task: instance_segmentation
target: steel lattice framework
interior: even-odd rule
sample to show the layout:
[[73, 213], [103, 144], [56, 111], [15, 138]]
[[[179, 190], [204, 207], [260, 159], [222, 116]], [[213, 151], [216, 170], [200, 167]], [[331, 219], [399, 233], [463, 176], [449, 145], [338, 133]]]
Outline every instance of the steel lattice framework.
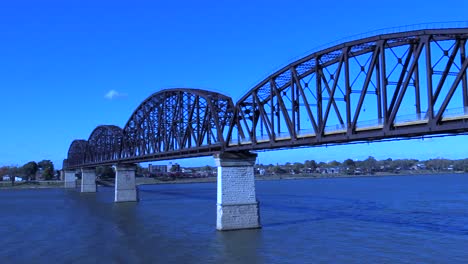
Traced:
[[[67, 164], [69, 168], [77, 167], [81, 165], [92, 166], [112, 164], [119, 162], [138, 162], [164, 159], [176, 157], [199, 156], [211, 155], [224, 149], [228, 127], [232, 121], [234, 106], [231, 98], [218, 93], [197, 89], [167, 89], [153, 94], [141, 103], [134, 112], [123, 129], [116, 126], [108, 125], [98, 126], [91, 134], [88, 141], [80, 140], [71, 144]], [[77, 148], [78, 141], [81, 147]]]
[[111, 161], [119, 160], [123, 136], [123, 131], [120, 127], [112, 125], [102, 125], [97, 127], [96, 127], [89, 137], [86, 152], [84, 159], [87, 164], [108, 162]]
[[154, 94], [145, 100], [134, 112], [124, 128], [124, 137], [121, 155], [121, 159], [125, 161], [138, 160], [157, 160], [175, 156], [180, 157], [209, 155], [223, 149], [228, 128], [232, 118], [234, 105], [230, 97], [218, 93], [197, 89], [168, 89]]
[[68, 156], [64, 165], [66, 165], [66, 167], [75, 167], [84, 164], [85, 155], [87, 147], [87, 141], [85, 140], [74, 140], [71, 144], [68, 151]]
[[468, 106], [466, 41], [468, 36], [468, 28], [453, 29], [425, 30], [382, 35], [341, 44], [312, 54], [289, 65], [271, 75], [256, 86], [238, 101], [236, 105], [234, 122], [230, 128], [228, 139], [230, 150], [244, 150], [278, 148], [359, 141], [368, 141], [400, 137], [412, 137], [420, 135], [463, 132], [468, 131]]
[[265, 79], [252, 89], [234, 105], [231, 98], [218, 93], [195, 89], [170, 89], [157, 92], [146, 99], [134, 112], [123, 129], [113, 126], [98, 126], [87, 140], [76, 140], [71, 144], [66, 165], [71, 168], [121, 162], [126, 163], [210, 155], [214, 153], [226, 151], [243, 151], [343, 143], [358, 141], [369, 141], [437, 134], [456, 134], [468, 131], [468, 65], [467, 48], [468, 28], [452, 28], [414, 31], [381, 35], [348, 42], [316, 52], [288, 65]]

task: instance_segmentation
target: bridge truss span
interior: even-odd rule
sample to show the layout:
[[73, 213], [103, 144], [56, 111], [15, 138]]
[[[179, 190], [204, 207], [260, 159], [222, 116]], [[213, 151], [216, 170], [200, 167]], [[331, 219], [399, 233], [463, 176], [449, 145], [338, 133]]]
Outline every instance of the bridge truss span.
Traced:
[[78, 140], [74, 140], [69, 147], [67, 159], [65, 160], [64, 165], [68, 168], [82, 165], [84, 162], [87, 146], [87, 141], [85, 140], [80, 139]]
[[410, 137], [429, 134], [468, 132], [467, 42], [468, 28], [424, 30], [382, 35], [340, 44], [312, 54], [292, 63], [268, 77], [252, 89], [237, 102], [232, 123], [227, 138], [228, 150], [250, 150], [349, 142], [354, 141], [367, 141], [401, 137]]
[[86, 150], [85, 158], [84, 163], [91, 164], [95, 163], [99, 164], [107, 162], [114, 162], [119, 160], [123, 136], [123, 129], [117, 126], [111, 125], [103, 125], [96, 127], [89, 137]]
[[218, 93], [197, 89], [167, 89], [156, 93], [147, 98], [133, 113], [123, 130], [124, 137], [122, 144], [121, 159], [125, 161], [166, 159], [176, 156], [197, 156], [210, 155], [222, 149], [225, 144], [229, 124], [231, 123], [234, 105], [230, 97]]

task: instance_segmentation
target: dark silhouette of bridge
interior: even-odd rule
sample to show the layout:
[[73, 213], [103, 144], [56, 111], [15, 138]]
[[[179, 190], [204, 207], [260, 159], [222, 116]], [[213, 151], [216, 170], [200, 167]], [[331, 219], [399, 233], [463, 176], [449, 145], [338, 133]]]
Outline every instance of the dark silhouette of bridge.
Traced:
[[230, 97], [210, 91], [195, 89], [173, 89], [163, 90], [148, 97], [133, 113], [123, 128], [112, 125], [99, 126], [92, 132], [87, 140], [74, 140], [70, 146], [64, 168], [71, 169], [109, 165], [213, 155], [217, 153], [286, 148], [416, 137], [428, 135], [453, 134], [468, 132], [468, 117], [467, 48], [468, 28], [443, 29], [421, 30], [379, 35], [347, 42], [315, 52], [288, 65], [268, 77], [253, 88], [235, 104]]

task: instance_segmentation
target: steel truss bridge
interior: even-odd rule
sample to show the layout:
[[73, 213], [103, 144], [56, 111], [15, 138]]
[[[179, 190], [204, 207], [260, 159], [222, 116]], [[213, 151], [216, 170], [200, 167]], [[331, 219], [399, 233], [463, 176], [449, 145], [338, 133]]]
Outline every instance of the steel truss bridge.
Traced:
[[468, 132], [468, 89], [467, 74], [468, 63], [467, 50], [468, 28], [420, 30], [380, 35], [343, 43], [311, 54], [288, 65], [264, 79], [234, 104], [230, 97], [210, 91], [195, 89], [168, 89], [153, 94], [139, 105], [123, 128], [112, 125], [97, 126], [87, 140], [74, 140], [70, 146], [63, 168], [71, 169], [121, 163], [131, 163], [212, 155], [216, 153], [286, 148], [416, 137], [428, 135], [453, 134]]

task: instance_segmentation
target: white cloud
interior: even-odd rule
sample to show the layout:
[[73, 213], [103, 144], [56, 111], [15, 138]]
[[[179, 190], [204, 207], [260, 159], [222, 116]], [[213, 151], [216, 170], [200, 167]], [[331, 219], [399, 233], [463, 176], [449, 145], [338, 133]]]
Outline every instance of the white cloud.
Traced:
[[128, 95], [124, 93], [122, 93], [117, 91], [112, 89], [113, 90], [108, 91], [105, 95], [104, 97], [107, 99], [111, 100], [114, 99], [121, 97], [125, 97]]

